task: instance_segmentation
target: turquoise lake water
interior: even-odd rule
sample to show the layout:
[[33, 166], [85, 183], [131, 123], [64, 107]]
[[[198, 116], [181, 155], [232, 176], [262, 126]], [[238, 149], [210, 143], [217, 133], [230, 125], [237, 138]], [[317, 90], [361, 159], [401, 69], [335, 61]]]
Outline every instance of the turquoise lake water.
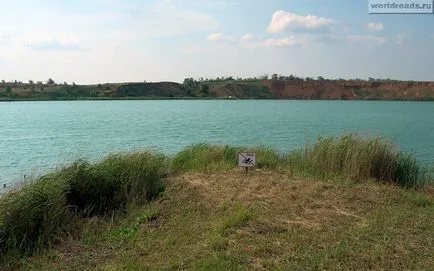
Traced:
[[434, 103], [426, 102], [343, 101], [221, 100], [203, 101], [199, 100], [175, 100], [171, 101], [65, 101], [35, 102], [5, 102], [0, 104], [0, 183], [12, 183], [25, 175], [40, 174], [77, 158], [97, 159], [111, 152], [144, 149], [150, 148], [160, 150], [168, 154], [174, 154], [189, 144], [201, 142], [249, 146], [265, 145], [284, 151], [303, 147], [308, 141], [313, 142], [318, 136], [335, 135], [351, 132], [356, 132], [368, 135], [380, 135], [394, 141], [401, 150], [412, 152], [421, 162], [434, 164]]

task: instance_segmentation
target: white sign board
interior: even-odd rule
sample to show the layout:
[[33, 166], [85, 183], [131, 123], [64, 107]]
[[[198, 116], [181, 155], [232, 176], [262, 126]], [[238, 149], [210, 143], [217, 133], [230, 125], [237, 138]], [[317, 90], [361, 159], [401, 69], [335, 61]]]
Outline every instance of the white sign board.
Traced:
[[241, 167], [252, 167], [256, 166], [256, 154], [254, 153], [249, 153], [245, 152], [245, 153], [242, 152], [238, 154], [238, 165]]

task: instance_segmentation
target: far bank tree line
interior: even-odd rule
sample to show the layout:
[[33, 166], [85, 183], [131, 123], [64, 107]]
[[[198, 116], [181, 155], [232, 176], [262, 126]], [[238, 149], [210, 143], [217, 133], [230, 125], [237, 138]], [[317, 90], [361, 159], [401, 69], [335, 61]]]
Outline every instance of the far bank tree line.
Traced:
[[[224, 76], [213, 78], [209, 78], [197, 77], [199, 78], [188, 77], [184, 79], [183, 84], [186, 85], [190, 84], [193, 82], [203, 83], [204, 82], [214, 82], [237, 81], [247, 81], [270, 80], [276, 80], [299, 81], [343, 81], [378, 82], [401, 82], [403, 81], [387, 78], [384, 79], [380, 78], [373, 78], [371, 77], [367, 80], [358, 78], [350, 79], [345, 79], [341, 78], [335, 79], [328, 79], [321, 76], [315, 77], [302, 77], [294, 75], [284, 76], [275, 73], [271, 75], [266, 74], [258, 76], [252, 77], [244, 77]], [[30, 80], [27, 83], [20, 81], [15, 80], [11, 81], [0, 80], [0, 87], [11, 86], [16, 87], [33, 86], [31, 85], [41, 86], [64, 85], [70, 85], [66, 82], [61, 83], [57, 83], [50, 77], [46, 82]], [[98, 88], [102, 88], [102, 84], [98, 84]], [[75, 82], [72, 82], [71, 85], [76, 86]], [[412, 79], [407, 82], [414, 82]], [[148, 81], [144, 81], [145, 83]]]
[[[280, 75], [275, 73], [270, 76], [266, 74], [259, 76], [253, 77], [249, 77], [241, 78], [243, 77], [225, 76], [213, 78], [202, 78], [204, 77], [195, 78], [191, 77], [185, 78], [182, 84], [186, 89], [188, 94], [195, 97], [197, 93], [204, 96], [208, 95], [210, 87], [216, 85], [234, 82], [238, 82], [251, 83], [260, 81], [265, 80], [270, 80], [291, 81], [299, 83], [306, 82], [318, 81], [337, 82], [350, 82], [361, 83], [365, 82], [376, 83], [378, 84], [382, 82], [392, 83], [396, 83], [401, 81], [387, 78], [385, 79], [376, 79], [371, 77], [367, 80], [357, 78], [353, 79], [327, 79], [321, 76], [316, 77], [318, 78], [308, 77], [300, 77], [292, 74], [288, 76]], [[415, 82], [413, 81], [407, 81], [410, 82]]]
[[[12, 91], [12, 88], [29, 89], [34, 90], [38, 89], [42, 91], [44, 90], [44, 87], [53, 86], [57, 86], [61, 85], [68, 86], [68, 85], [67, 81], [61, 84], [57, 83], [51, 78], [49, 78], [46, 82], [40, 81], [36, 81], [30, 80], [26, 83], [21, 81], [13, 80], [15, 81], [9, 81], [1, 80], [0, 83], [0, 88], [3, 88], [8, 92]], [[75, 82], [72, 82], [71, 86], [76, 86]]]
[[[302, 77], [290, 74], [289, 76], [284, 75], [274, 74], [270, 75], [266, 74], [260, 76], [252, 77], [246, 77], [244, 78], [240, 77], [228, 76], [224, 76], [213, 78], [205, 78], [201, 77], [197, 78], [189, 77], [184, 79], [184, 84], [191, 84], [191, 82], [197, 82], [201, 83], [206, 82], [215, 82], [238, 81], [246, 81], [273, 80], [298, 81], [302, 82], [303, 81], [349, 81], [356, 82], [354, 81], [361, 82], [400, 82], [402, 81], [388, 78], [374, 78], [370, 77], [368, 80], [357, 78], [351, 79], [353, 78], [347, 79], [340, 78], [336, 79], [328, 79], [321, 76], [315, 77], [317, 78], [311, 77]], [[415, 82], [411, 80], [410, 82]]]
[[[253, 77], [244, 77], [224, 76], [213, 78], [205, 78], [201, 77], [197, 78], [189, 77], [184, 79], [181, 85], [184, 89], [187, 95], [192, 97], [201, 96], [210, 96], [214, 94], [209, 90], [214, 86], [222, 84], [239, 83], [252, 84], [257, 83], [263, 80], [278, 80], [291, 81], [299, 83], [312, 81], [346, 82], [357, 83], [370, 82], [378, 83], [385, 82], [389, 83], [404, 82], [397, 80], [390, 79], [370, 78], [367, 80], [357, 78], [353, 79], [327, 79], [321, 76], [315, 78], [311, 77], [302, 77], [294, 75], [282, 75], [275, 73], [270, 75], [266, 74]], [[54, 91], [60, 93], [64, 92], [66, 96], [88, 96], [92, 97], [103, 96], [122, 95], [122, 93], [115, 94], [119, 91], [119, 84], [100, 83], [95, 86], [79, 86], [74, 83], [68, 84], [67, 82], [59, 83], [55, 82], [51, 77], [46, 82], [29, 80], [28, 82], [17, 81], [17, 80], [10, 81], [0, 80], [0, 96], [12, 97], [16, 94], [15, 89], [21, 89], [29, 91], [35, 95], [39, 95], [39, 93], [45, 93], [45, 88], [50, 87], [56, 87]], [[137, 89], [138, 94], [143, 94], [141, 89]], [[152, 92], [162, 92], [157, 89]], [[415, 81], [404, 81], [409, 83]], [[149, 92], [149, 89], [144, 92]], [[141, 84], [148, 82], [145, 81]]]

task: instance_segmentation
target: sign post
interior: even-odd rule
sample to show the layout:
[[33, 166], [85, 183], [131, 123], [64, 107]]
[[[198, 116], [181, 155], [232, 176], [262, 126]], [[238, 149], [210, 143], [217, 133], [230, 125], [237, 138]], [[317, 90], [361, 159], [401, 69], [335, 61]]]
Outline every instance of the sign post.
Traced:
[[245, 171], [247, 174], [249, 166], [250, 167], [252, 167], [256, 166], [256, 154], [252, 152], [241, 152], [239, 153], [238, 154], [238, 165], [245, 168]]

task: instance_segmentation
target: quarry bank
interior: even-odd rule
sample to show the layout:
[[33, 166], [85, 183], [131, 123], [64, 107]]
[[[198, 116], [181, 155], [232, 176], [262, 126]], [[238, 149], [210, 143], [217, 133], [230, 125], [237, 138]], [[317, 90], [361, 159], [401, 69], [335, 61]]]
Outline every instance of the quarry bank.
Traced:
[[169, 82], [140, 82], [110, 83], [90, 85], [60, 84], [50, 80], [45, 83], [4, 82], [0, 84], [0, 100], [4, 101], [19, 100], [59, 100], [82, 99], [172, 99], [205, 98], [261, 99], [294, 99], [317, 100], [393, 100], [416, 101], [429, 101], [434, 100], [434, 82], [383, 80], [372, 79], [368, 80], [346, 80], [342, 79], [330, 80], [320, 77], [316, 79], [310, 78], [286, 77], [270, 79], [235, 79], [230, 77], [217, 79], [200, 79], [186, 78], [183, 83]]

